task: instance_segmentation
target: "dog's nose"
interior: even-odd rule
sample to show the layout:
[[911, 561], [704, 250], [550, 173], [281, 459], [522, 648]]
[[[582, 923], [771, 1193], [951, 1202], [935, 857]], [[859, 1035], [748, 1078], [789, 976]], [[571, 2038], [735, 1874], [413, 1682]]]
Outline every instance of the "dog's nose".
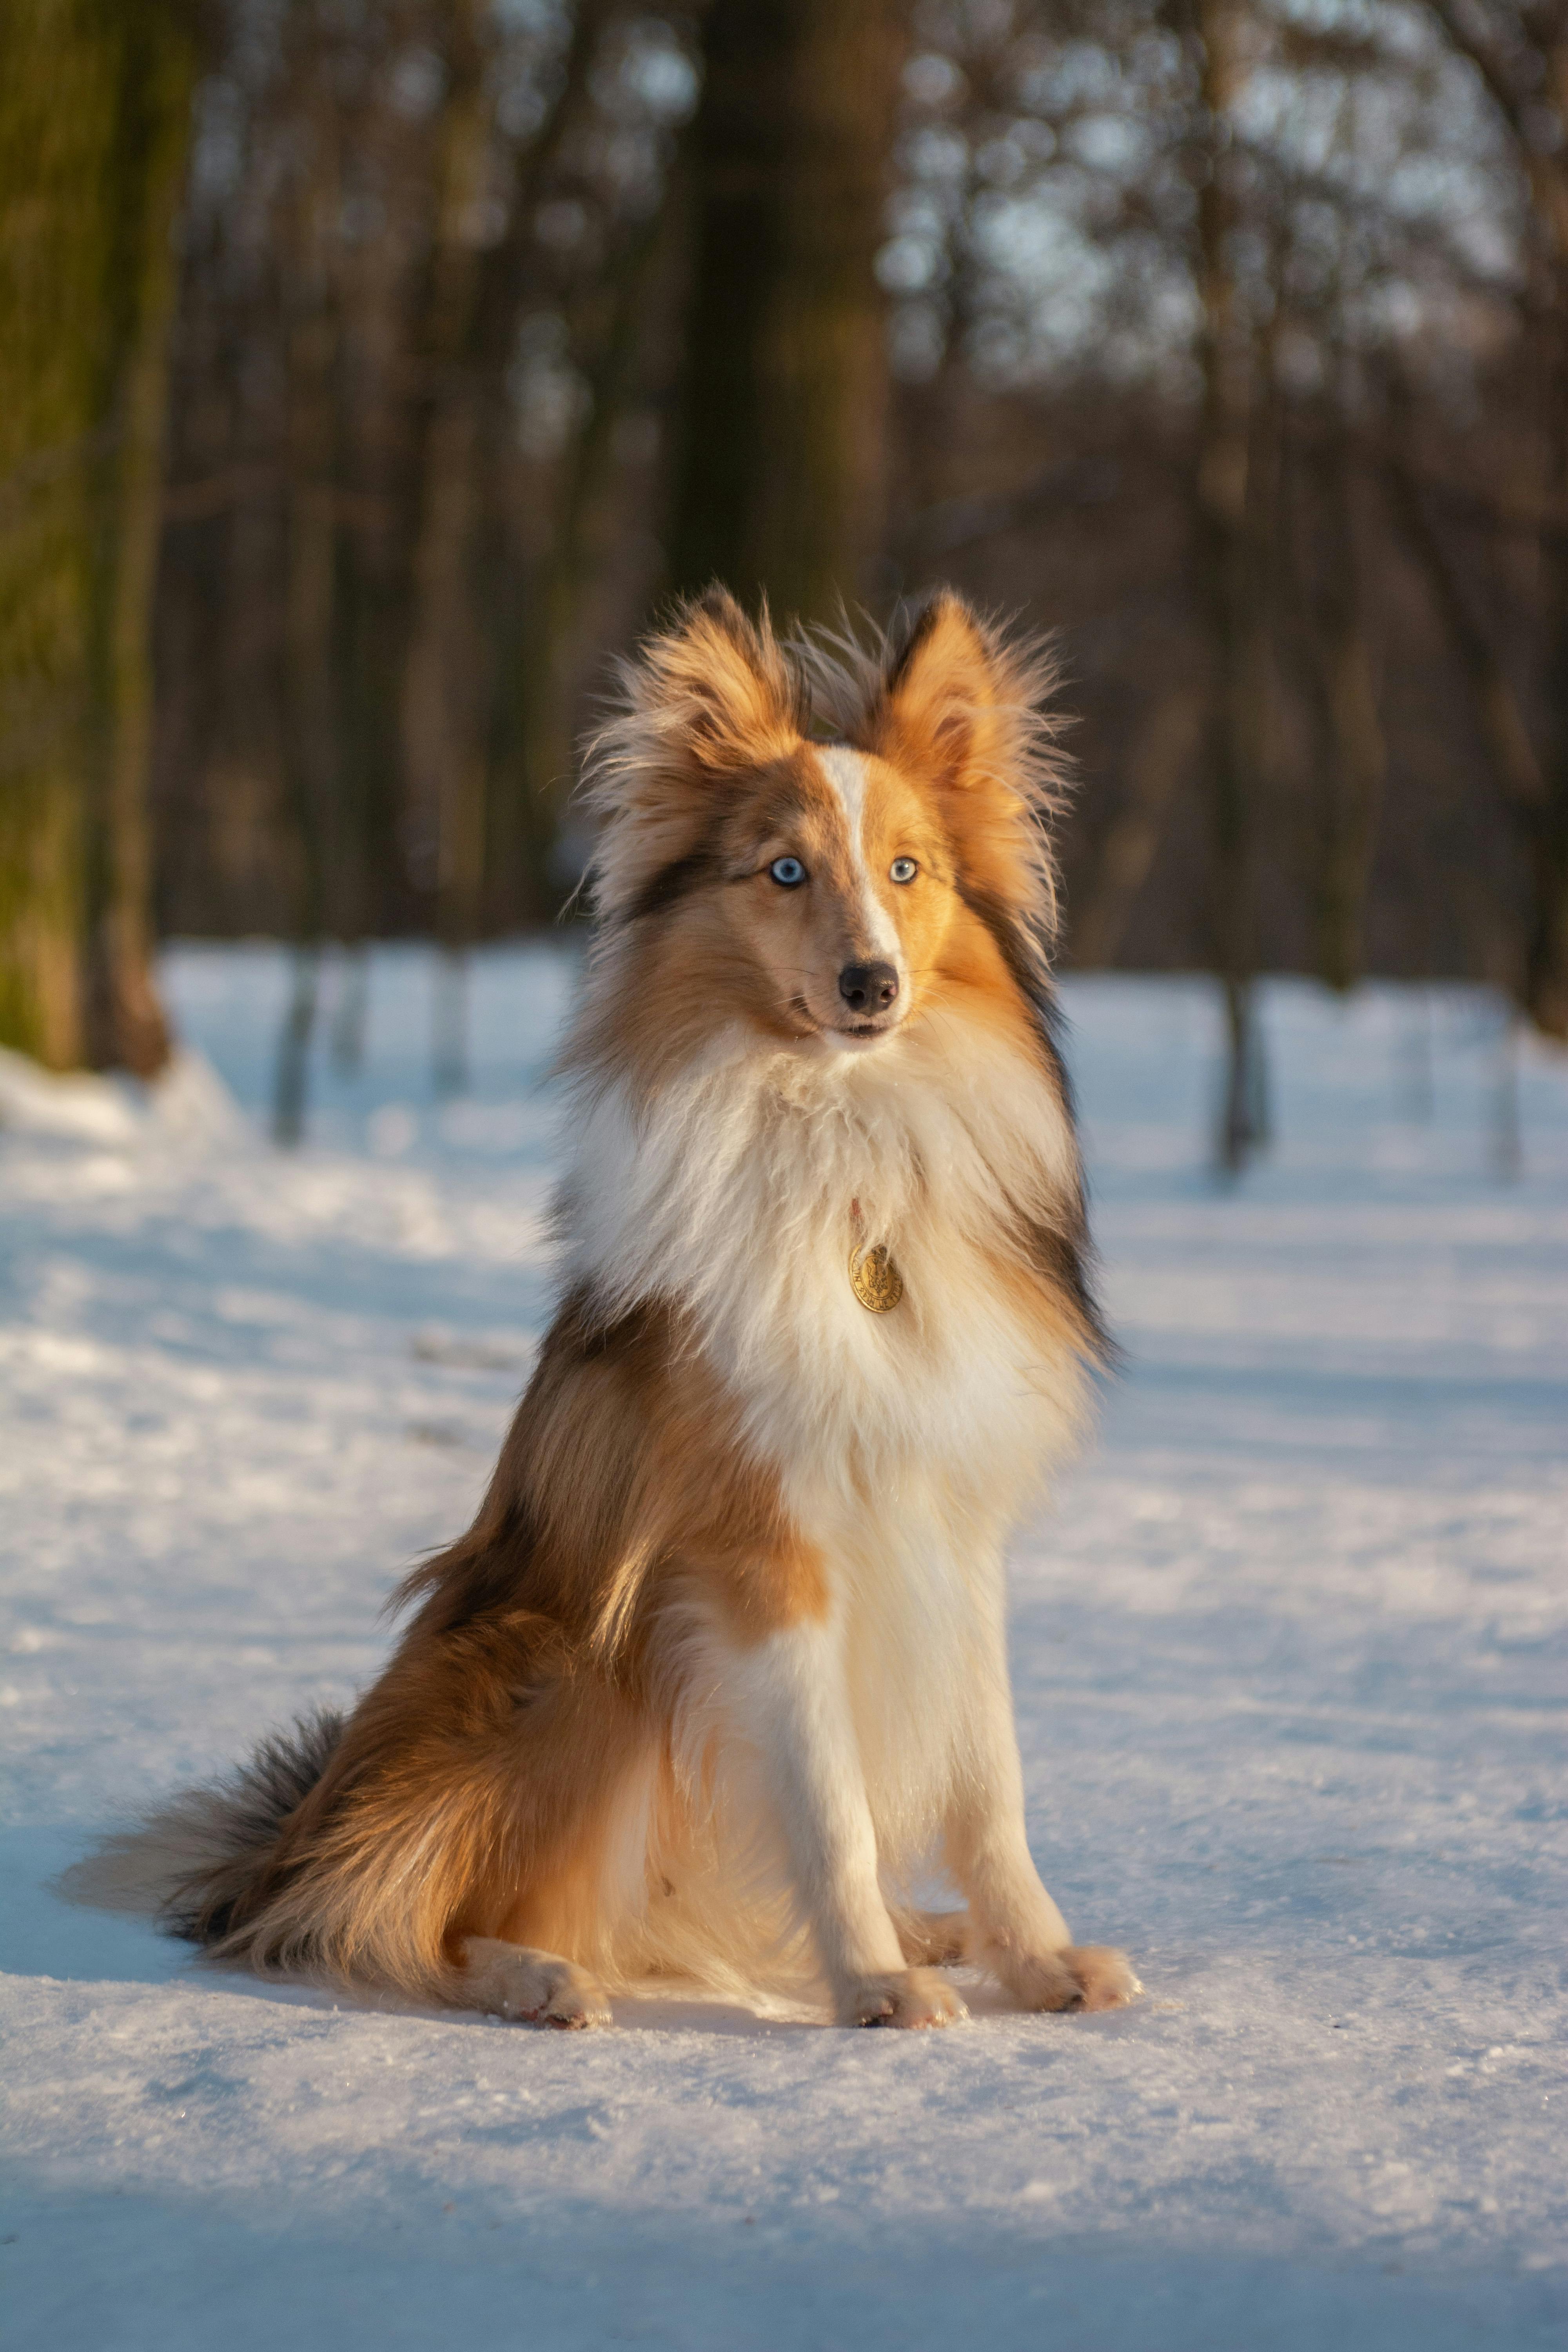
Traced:
[[873, 1014], [882, 1012], [894, 1001], [899, 990], [899, 977], [894, 966], [885, 961], [847, 965], [840, 972], [838, 982], [839, 993], [848, 1008], [857, 1013]]

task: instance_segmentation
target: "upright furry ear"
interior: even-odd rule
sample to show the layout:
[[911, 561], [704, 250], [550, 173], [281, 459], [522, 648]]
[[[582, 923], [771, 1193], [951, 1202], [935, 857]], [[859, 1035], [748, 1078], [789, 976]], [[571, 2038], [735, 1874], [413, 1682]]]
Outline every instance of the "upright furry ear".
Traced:
[[582, 796], [602, 827], [593, 868], [600, 912], [612, 919], [639, 910], [663, 874], [699, 856], [716, 796], [730, 780], [788, 759], [798, 751], [808, 716], [796, 664], [774, 636], [765, 603], [754, 625], [727, 591], [717, 585], [681, 608], [673, 626], [648, 640], [618, 671], [619, 709], [588, 747]]
[[1055, 930], [1057, 893], [1048, 825], [1066, 798], [1067, 765], [1057, 742], [1060, 724], [1047, 707], [1058, 676], [1049, 647], [1039, 639], [1005, 631], [979, 616], [953, 592], [942, 590], [928, 603], [901, 643], [891, 643], [853, 733], [855, 740], [934, 788], [947, 821], [962, 887], [988, 920], [1008, 928], [1010, 953], [1042, 957]]
[[[981, 618], [953, 592], [943, 589], [931, 598], [902, 641], [889, 646], [879, 687], [867, 712], [866, 728], [885, 757], [901, 756], [935, 781], [959, 787], [992, 782], [1010, 786], [1033, 802], [1040, 798], [1043, 741], [1054, 736], [1041, 706], [1056, 683], [1055, 666], [1042, 644], [1006, 634]], [[1058, 778], [1043, 786], [1048, 799]]]
[[805, 717], [802, 688], [796, 671], [773, 635], [765, 598], [755, 625], [727, 590], [716, 584], [686, 608], [677, 626], [645, 646], [633, 689], [645, 717], [660, 721], [661, 734], [672, 734], [675, 746], [711, 772], [763, 767], [797, 751]]
[[997, 770], [1005, 730], [1000, 726], [998, 663], [977, 619], [957, 596], [944, 590], [929, 601], [900, 648], [890, 652], [879, 698], [870, 715], [877, 732], [885, 739], [885, 756], [899, 751], [945, 783], [963, 784]]

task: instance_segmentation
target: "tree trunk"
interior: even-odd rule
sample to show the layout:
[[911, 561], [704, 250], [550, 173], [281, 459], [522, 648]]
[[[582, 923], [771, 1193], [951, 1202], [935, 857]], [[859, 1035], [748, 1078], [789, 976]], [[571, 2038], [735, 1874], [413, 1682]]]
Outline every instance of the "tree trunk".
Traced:
[[[485, 70], [485, 8], [479, 0], [458, 0], [450, 12], [439, 182], [423, 364], [426, 373], [426, 419], [421, 461], [421, 509], [414, 564], [414, 604], [402, 706], [404, 758], [411, 811], [435, 849], [436, 929], [448, 956], [460, 955], [475, 934], [483, 875], [485, 767], [480, 679], [475, 675], [482, 635], [474, 596], [479, 386], [468, 362], [481, 268], [476, 226], [491, 145], [493, 102]], [[437, 1057], [444, 1085], [460, 1079], [460, 1050]]]
[[117, 448], [102, 486], [100, 542], [100, 761], [93, 825], [101, 854], [89, 862], [94, 883], [89, 1047], [92, 1060], [151, 1076], [168, 1060], [170, 1034], [153, 982], [152, 925], [153, 851], [149, 798], [153, 701], [152, 625], [162, 529], [170, 339], [179, 286], [174, 234], [184, 189], [197, 57], [189, 26], [165, 6], [128, 16], [114, 183], [125, 193], [112, 221], [111, 286], [121, 289]]
[[605, 313], [597, 347], [587, 369], [585, 414], [565, 457], [546, 551], [530, 583], [518, 654], [524, 753], [536, 816], [549, 830], [532, 845], [541, 859], [559, 815], [573, 761], [570, 659], [577, 636], [580, 605], [591, 569], [594, 515], [613, 464], [615, 432], [636, 383], [651, 280], [668, 256], [672, 224], [679, 223], [683, 210], [678, 167], [672, 163], [662, 203], [629, 236], [606, 276]]
[[1113, 965], [1134, 905], [1158, 852], [1169, 811], [1200, 740], [1206, 717], [1202, 689], [1188, 684], [1174, 688], [1158, 700], [1139, 729], [1127, 756], [1128, 803], [1110, 826], [1081, 908], [1071, 916], [1068, 941], [1074, 963], [1084, 970]]
[[58, 1067], [115, 1061], [150, 1076], [167, 1055], [167, 1034], [151, 974], [146, 788], [152, 691], [150, 616], [159, 531], [167, 333], [174, 290], [169, 239], [183, 179], [195, 58], [192, 24], [180, 0], [152, 0], [132, 11], [106, 0], [36, 0], [0, 17], [0, 1040]]
[[[562, 533], [574, 530], [586, 442], [595, 475], [606, 416], [595, 396], [575, 449], [568, 457], [563, 522], [550, 532], [550, 552], [542, 563], [521, 567], [498, 561], [493, 522], [489, 531], [489, 595], [481, 591], [489, 630], [492, 680], [484, 750], [482, 859], [486, 919], [505, 925], [549, 920], [561, 898], [549, 866], [571, 772], [571, 746], [562, 669], [563, 637], [574, 608], [577, 547], [562, 553]], [[469, 347], [470, 373], [481, 394], [475, 467], [481, 486], [500, 477], [515, 438], [516, 415], [506, 380], [521, 313], [535, 281], [534, 222], [566, 142], [584, 117], [605, 27], [614, 14], [614, 0], [575, 0], [569, 42], [549, 110], [517, 161], [507, 234], [483, 255]], [[610, 263], [604, 296], [618, 313], [625, 260]], [[573, 580], [556, 593], [566, 572]]]
[[[274, 1108], [274, 1139], [292, 1146], [304, 1133], [309, 1062], [318, 1002], [318, 968], [329, 916], [329, 877], [338, 862], [342, 813], [335, 663], [338, 464], [337, 373], [339, 330], [331, 257], [342, 178], [334, 99], [329, 85], [317, 87], [307, 117], [316, 151], [292, 223], [288, 357], [287, 527], [282, 630], [283, 755], [296, 847], [294, 985], [279, 1039]], [[302, 79], [316, 84], [319, 60], [306, 48]]]
[[1384, 472], [1392, 508], [1409, 551], [1421, 566], [1473, 692], [1482, 734], [1502, 792], [1516, 817], [1528, 829], [1545, 804], [1547, 788], [1541, 764], [1509, 675], [1472, 609], [1462, 570], [1431, 520], [1415, 478], [1399, 459], [1390, 456]]
[[1357, 515], [1363, 481], [1340, 420], [1331, 416], [1318, 480], [1328, 540], [1325, 565], [1313, 618], [1316, 652], [1331, 744], [1328, 799], [1318, 894], [1319, 962], [1323, 980], [1335, 991], [1348, 991], [1360, 981], [1364, 962], [1364, 916], [1386, 774], [1386, 748], [1379, 710], [1363, 579], [1363, 567]]
[[886, 367], [883, 307], [874, 272], [902, 50], [901, 13], [892, 0], [716, 0], [704, 21], [705, 82], [694, 129], [695, 260], [687, 335], [688, 370], [669, 563], [676, 586], [691, 591], [718, 577], [746, 598], [763, 589], [782, 614], [823, 621], [868, 588], [883, 521]]
[[[1542, 1033], [1568, 1042], [1568, 534], [1543, 534], [1541, 551], [1544, 725], [1542, 803], [1531, 832], [1531, 918], [1526, 940], [1522, 995], [1523, 1007]], [[1542, 371], [1547, 459], [1546, 499], [1550, 511], [1568, 507], [1568, 230], [1550, 268], [1539, 331], [1545, 347]], [[1559, 110], [1568, 122], [1568, 42], [1565, 37], [1554, 51]]]
[[1237, 27], [1235, 0], [1194, 0], [1187, 24], [1198, 75], [1197, 132], [1192, 146], [1197, 178], [1197, 260], [1202, 314], [1199, 350], [1204, 385], [1194, 511], [1196, 570], [1210, 645], [1212, 696], [1207, 737], [1213, 865], [1212, 934], [1215, 968], [1224, 993], [1228, 1059], [1216, 1138], [1216, 1158], [1226, 1172], [1237, 1173], [1266, 1138], [1266, 1096], [1253, 995], [1258, 956], [1255, 831], [1265, 748], [1267, 679], [1263, 604], [1261, 442], [1253, 333], [1238, 300], [1228, 252], [1233, 214], [1226, 176], [1226, 122], [1241, 70], [1234, 54]]
[[[1541, 546], [1541, 659], [1544, 722], [1543, 756], [1537, 757], [1501, 669], [1468, 618], [1463, 594], [1445, 585], [1443, 551], [1424, 519], [1417, 493], [1396, 476], [1394, 483], [1416, 542], [1425, 533], [1427, 565], [1467, 660], [1505, 790], [1523, 815], [1531, 889], [1516, 992], [1523, 1007], [1542, 1032], [1568, 1041], [1568, 550], [1559, 534], [1545, 533]], [[1483, 11], [1444, 0], [1429, 0], [1452, 45], [1477, 68], [1513, 147], [1528, 192], [1535, 235], [1528, 309], [1540, 359], [1544, 455], [1543, 509], [1552, 513], [1568, 495], [1568, 22], [1560, 5], [1510, 12], [1506, 26]]]

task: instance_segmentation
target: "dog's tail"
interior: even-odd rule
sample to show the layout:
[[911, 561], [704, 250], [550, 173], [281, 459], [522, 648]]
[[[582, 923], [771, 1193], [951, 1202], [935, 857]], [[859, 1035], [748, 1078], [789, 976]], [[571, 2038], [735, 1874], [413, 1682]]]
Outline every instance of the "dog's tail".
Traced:
[[321, 1780], [342, 1734], [344, 1718], [337, 1710], [321, 1709], [261, 1741], [250, 1761], [216, 1787], [184, 1791], [148, 1818], [110, 1836], [58, 1878], [56, 1888], [66, 1899], [82, 1906], [153, 1917], [167, 1932], [204, 1945], [219, 1942], [227, 1932], [235, 1906], [265, 1869], [284, 1822]]

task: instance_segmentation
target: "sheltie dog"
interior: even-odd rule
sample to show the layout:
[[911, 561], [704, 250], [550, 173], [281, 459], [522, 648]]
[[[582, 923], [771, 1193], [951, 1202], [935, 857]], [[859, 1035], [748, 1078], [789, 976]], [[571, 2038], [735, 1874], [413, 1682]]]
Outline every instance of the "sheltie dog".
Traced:
[[[868, 650], [847, 637], [782, 641], [718, 590], [689, 604], [624, 668], [619, 707], [588, 758], [597, 929], [563, 1062], [575, 1086], [575, 1140], [560, 1200], [561, 1300], [474, 1525], [401, 1588], [416, 1610], [387, 1668], [346, 1717], [324, 1714], [267, 1743], [226, 1787], [190, 1794], [79, 1869], [85, 1899], [143, 1901], [218, 1959], [567, 2028], [606, 2021], [609, 1991], [655, 1977], [824, 2000], [840, 2023], [934, 2027], [965, 2014], [943, 1963], [987, 1970], [1026, 2010], [1102, 2009], [1139, 1990], [1121, 1953], [1075, 1945], [1030, 1856], [1005, 1656], [1004, 1548], [1077, 1433], [1104, 1338], [1089, 1286], [1082, 1174], [1047, 979], [1055, 894], [1048, 828], [1062, 786], [1047, 656], [941, 593], [900, 633]], [[923, 1913], [913, 1895], [926, 1871], [945, 1873], [967, 1907]]]

